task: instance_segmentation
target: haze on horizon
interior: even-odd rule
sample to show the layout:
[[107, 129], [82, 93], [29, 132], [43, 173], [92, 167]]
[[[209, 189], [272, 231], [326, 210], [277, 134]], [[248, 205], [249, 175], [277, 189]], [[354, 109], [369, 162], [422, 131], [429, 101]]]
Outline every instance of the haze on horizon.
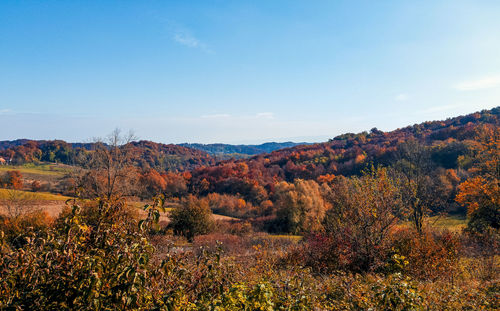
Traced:
[[0, 140], [23, 138], [82, 141], [111, 132], [114, 128], [131, 129], [141, 138], [166, 143], [196, 142], [203, 143], [260, 143], [268, 141], [323, 141], [342, 133], [368, 130], [373, 127], [390, 130], [425, 121], [444, 119], [498, 106], [500, 95], [500, 1], [494, 1], [318, 1], [254, 1], [250, 2], [212, 1], [22, 1], [4, 0], [0, 5]]

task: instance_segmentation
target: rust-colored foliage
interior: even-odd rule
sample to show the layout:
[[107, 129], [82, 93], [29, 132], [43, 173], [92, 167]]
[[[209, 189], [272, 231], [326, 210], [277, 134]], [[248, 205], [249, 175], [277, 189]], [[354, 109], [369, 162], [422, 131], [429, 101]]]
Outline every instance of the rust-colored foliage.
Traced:
[[485, 227], [491, 226], [497, 229], [499, 228], [500, 214], [500, 129], [484, 128], [480, 135], [475, 147], [476, 154], [475, 159], [475, 163], [469, 171], [474, 175], [459, 185], [458, 189], [459, 191], [456, 197], [456, 201], [462, 205], [467, 207], [468, 215], [472, 217], [469, 223], [471, 228], [475, 226], [475, 230], [483, 231]]
[[23, 178], [21, 172], [17, 170], [12, 170], [14, 171], [9, 171], [6, 173], [5, 180], [5, 184], [7, 188], [19, 190], [23, 188]]

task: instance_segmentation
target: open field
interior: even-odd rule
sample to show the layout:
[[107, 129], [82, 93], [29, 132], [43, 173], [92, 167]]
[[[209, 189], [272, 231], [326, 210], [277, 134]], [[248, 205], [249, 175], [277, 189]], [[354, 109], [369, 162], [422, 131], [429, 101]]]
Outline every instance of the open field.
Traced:
[[61, 201], [63, 202], [71, 198], [66, 196], [55, 194], [44, 192], [31, 192], [18, 190], [4, 189], [0, 189], [0, 200], [4, 200], [9, 199], [11, 193], [29, 195], [30, 199], [30, 200], [39, 201]]
[[[460, 215], [442, 215], [438, 216], [427, 217], [425, 225], [434, 229], [442, 230], [444, 229], [448, 230], [452, 232], [459, 232], [467, 226], [467, 217]], [[395, 227], [404, 228], [412, 226], [412, 223], [408, 221], [396, 225]]]
[[0, 172], [15, 170], [19, 171], [24, 175], [34, 175], [53, 176], [62, 177], [67, 173], [71, 171], [71, 166], [60, 164], [33, 164], [29, 163], [31, 164], [27, 164], [20, 166], [10, 165], [0, 166]]
[[55, 194], [39, 192], [31, 192], [18, 190], [0, 189], [0, 214], [5, 214], [7, 204], [11, 204], [24, 205], [26, 210], [45, 210], [50, 216], [54, 217], [58, 216], [62, 209], [64, 208], [66, 200], [71, 199], [70, 197]]
[[[174, 207], [178, 205], [178, 203], [174, 202], [166, 202], [166, 206], [165, 209], [166, 213], [162, 213], [160, 217], [160, 221], [167, 223], [171, 221], [168, 217], [168, 212], [170, 212]], [[151, 202], [129, 202], [128, 205], [138, 209], [140, 215], [146, 216], [146, 212], [143, 209], [144, 205], [149, 204], [151, 204]], [[237, 220], [237, 218], [232, 217], [223, 215], [215, 214], [213, 214], [213, 219], [217, 221], [228, 221]]]
[[447, 215], [445, 216], [433, 216], [428, 219], [428, 224], [434, 228], [439, 229], [446, 229], [455, 232], [461, 231], [463, 229], [467, 226], [467, 219], [465, 215]]
[[30, 163], [30, 164], [21, 165], [21, 166], [8, 165], [0, 166], [0, 175], [1, 175], [8, 171], [16, 170], [20, 172], [25, 180], [29, 181], [35, 180], [43, 182], [54, 183], [62, 179], [66, 175], [74, 169], [73, 167], [67, 165], [61, 164], [34, 164]]

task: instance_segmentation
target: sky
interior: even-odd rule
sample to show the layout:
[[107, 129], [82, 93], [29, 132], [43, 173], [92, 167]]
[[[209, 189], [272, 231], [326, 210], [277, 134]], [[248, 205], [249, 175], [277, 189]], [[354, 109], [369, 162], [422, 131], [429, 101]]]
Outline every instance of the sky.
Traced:
[[342, 133], [369, 130], [374, 127], [386, 131], [429, 120], [438, 120], [500, 106], [500, 1], [389, 1], [350, 1], [259, 0], [249, 1], [194, 0], [184, 1], [105, 1], [33, 1], [1, 0], [0, 5], [0, 140], [23, 139], [63, 139], [71, 142], [88, 141], [93, 137], [104, 136], [116, 128], [133, 131], [138, 138], [165, 143], [259, 143], [269, 141], [325, 141]]

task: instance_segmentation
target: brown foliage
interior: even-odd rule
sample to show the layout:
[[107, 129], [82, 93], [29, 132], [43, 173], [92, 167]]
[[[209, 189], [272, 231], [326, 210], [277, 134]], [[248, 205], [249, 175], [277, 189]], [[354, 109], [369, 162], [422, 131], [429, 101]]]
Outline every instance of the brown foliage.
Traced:
[[19, 190], [23, 188], [23, 177], [20, 171], [16, 170], [11, 170], [13, 171], [7, 171], [3, 179], [3, 183], [5, 186], [7, 188]]

